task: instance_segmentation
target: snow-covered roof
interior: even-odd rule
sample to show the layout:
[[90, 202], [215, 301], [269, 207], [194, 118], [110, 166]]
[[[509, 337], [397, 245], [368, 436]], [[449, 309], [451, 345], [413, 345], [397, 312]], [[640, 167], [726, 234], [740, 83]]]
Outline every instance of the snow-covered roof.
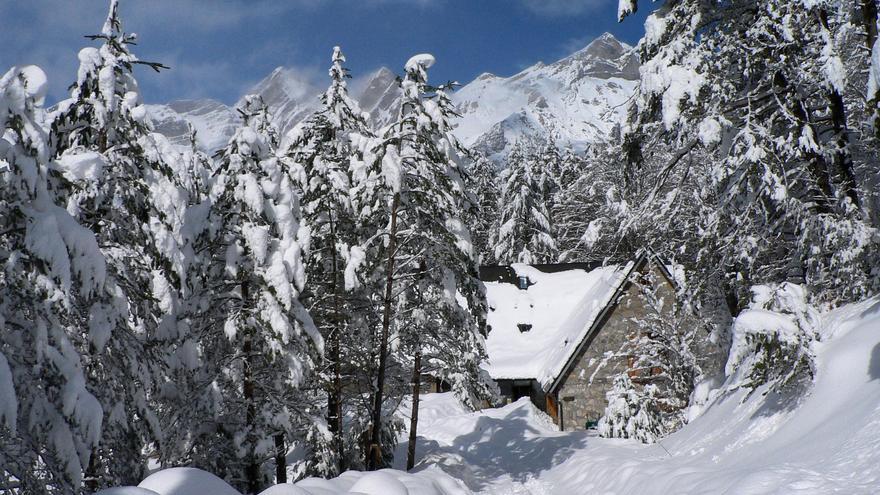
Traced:
[[[500, 282], [486, 282], [487, 298], [490, 309], [487, 322], [491, 328], [486, 341], [488, 361], [484, 366], [494, 379], [535, 379], [546, 389], [563, 369], [602, 311], [609, 303], [634, 263], [630, 263], [625, 266], [609, 266], [587, 271], [577, 269], [554, 273], [544, 273], [528, 265], [516, 264], [512, 266], [518, 276], [527, 276], [532, 284], [527, 290], [519, 290], [516, 285]], [[530, 330], [521, 333], [519, 324], [533, 325]]]

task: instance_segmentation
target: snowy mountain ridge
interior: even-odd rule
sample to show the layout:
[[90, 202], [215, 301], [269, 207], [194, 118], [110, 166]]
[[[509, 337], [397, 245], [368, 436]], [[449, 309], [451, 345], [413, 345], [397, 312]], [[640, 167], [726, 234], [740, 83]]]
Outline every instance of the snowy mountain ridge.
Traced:
[[[626, 103], [633, 93], [638, 79], [638, 59], [634, 49], [606, 33], [591, 42], [584, 48], [552, 64], [538, 63], [510, 77], [500, 77], [486, 72], [461, 88], [452, 96], [461, 114], [456, 132], [458, 138], [468, 146], [500, 159], [516, 140], [542, 140], [549, 135], [561, 146], [583, 147], [587, 144], [607, 139], [625, 116]], [[238, 122], [238, 116], [234, 108], [209, 99], [175, 101], [167, 104], [148, 106], [156, 130], [178, 145], [188, 145], [188, 122], [196, 129], [199, 146], [209, 152], [222, 147], [231, 136]], [[295, 70], [278, 67], [248, 92], [262, 95], [283, 134], [320, 107], [320, 96], [325, 89], [322, 81], [312, 82]], [[376, 126], [383, 126], [395, 118], [400, 91], [393, 70], [382, 67], [351, 87], [351, 93]]]

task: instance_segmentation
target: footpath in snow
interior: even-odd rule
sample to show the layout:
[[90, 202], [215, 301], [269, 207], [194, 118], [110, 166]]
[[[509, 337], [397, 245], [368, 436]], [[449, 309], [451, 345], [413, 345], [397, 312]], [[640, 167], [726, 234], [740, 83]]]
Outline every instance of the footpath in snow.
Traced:
[[[821, 341], [816, 348], [817, 370], [812, 390], [797, 403], [782, 403], [760, 389], [748, 396], [744, 390], [717, 399], [690, 423], [658, 444], [646, 445], [626, 440], [604, 439], [582, 432], [561, 432], [525, 399], [501, 408], [467, 413], [450, 394], [426, 394], [420, 412], [418, 462], [411, 474], [396, 469], [370, 473], [348, 472], [333, 480], [306, 479], [294, 485], [279, 485], [264, 491], [262, 495], [326, 495], [356, 493], [375, 495], [542, 494], [795, 494], [880, 494], [880, 299], [875, 299], [847, 306], [825, 315], [820, 329]], [[101, 495], [240, 495], [221, 480], [195, 469], [180, 468], [157, 472], [136, 488], [117, 488]], [[405, 461], [406, 442], [402, 443], [394, 456], [400, 467]]]

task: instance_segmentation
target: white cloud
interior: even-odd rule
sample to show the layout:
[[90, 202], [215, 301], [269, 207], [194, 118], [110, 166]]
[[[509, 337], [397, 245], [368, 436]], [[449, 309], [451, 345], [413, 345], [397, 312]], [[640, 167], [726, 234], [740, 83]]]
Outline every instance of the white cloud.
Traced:
[[[277, 63], [293, 67], [297, 62], [293, 56], [295, 48], [273, 38], [264, 46], [254, 48], [244, 60], [237, 60], [237, 67], [228, 60], [195, 60], [192, 54], [202, 51], [197, 47], [184, 45], [201, 43], [213, 34], [248, 26], [259, 29], [261, 23], [298, 11], [329, 7], [373, 8], [384, 5], [411, 5], [417, 8], [430, 8], [443, 4], [446, 0], [121, 0], [120, 11], [125, 31], [138, 33], [144, 45], [135, 47], [135, 53], [145, 59], [164, 63], [172, 68], [158, 75], [141, 70], [139, 77], [171, 94], [189, 97], [206, 96], [205, 86], [210, 85], [212, 94], [240, 94], [265, 73], [247, 74], [242, 70], [243, 66], [258, 67], [267, 53], [284, 55]], [[83, 47], [93, 44], [82, 36], [99, 32], [108, 10], [109, 0], [0, 0], [0, 74], [13, 65], [37, 64], [46, 71], [50, 82], [49, 102], [66, 97], [67, 87], [75, 80], [78, 63], [76, 53]], [[179, 40], [183, 45], [178, 49], [158, 48], [153, 41], [158, 40]], [[312, 77], [320, 77], [327, 73], [325, 68], [301, 68]]]
[[611, 2], [608, 0], [520, 0], [523, 6], [527, 9], [536, 14], [549, 17], [556, 17], [580, 15], [597, 10], [601, 7], [606, 6]]

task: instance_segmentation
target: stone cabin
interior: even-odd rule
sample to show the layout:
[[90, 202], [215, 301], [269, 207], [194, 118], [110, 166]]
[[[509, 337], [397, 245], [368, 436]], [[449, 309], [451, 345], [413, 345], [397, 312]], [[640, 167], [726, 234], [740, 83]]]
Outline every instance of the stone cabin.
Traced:
[[486, 345], [489, 359], [485, 366], [490, 375], [497, 383], [506, 403], [528, 396], [535, 405], [552, 417], [562, 430], [584, 430], [594, 426], [606, 409], [606, 396], [615, 376], [627, 368], [626, 358], [606, 358], [606, 353], [615, 353], [637, 329], [631, 319], [646, 314], [637, 283], [659, 283], [658, 292], [671, 311], [676, 292], [674, 278], [665, 265], [648, 253], [626, 264], [609, 266], [582, 263], [541, 265], [483, 266], [479, 275], [486, 285], [489, 309]]

